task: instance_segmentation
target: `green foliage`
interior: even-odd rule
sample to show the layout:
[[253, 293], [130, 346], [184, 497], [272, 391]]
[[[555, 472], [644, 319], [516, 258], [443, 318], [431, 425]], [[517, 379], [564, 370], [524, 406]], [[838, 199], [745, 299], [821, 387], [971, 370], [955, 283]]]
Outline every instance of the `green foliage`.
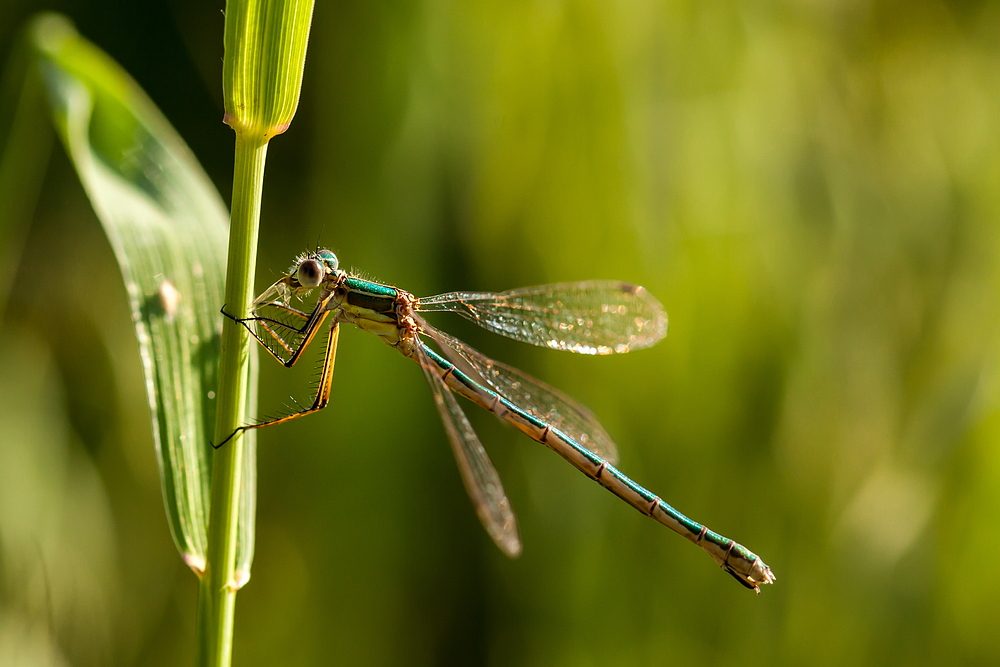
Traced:
[[[297, 106], [312, 10], [312, 0], [230, 0], [227, 4], [223, 82], [227, 122], [236, 132], [232, 206], [225, 299], [231, 317], [246, 317], [253, 292], [265, 164], [269, 139], [287, 129]], [[255, 471], [245, 475], [247, 465], [254, 466], [254, 432], [236, 432], [253, 418], [246, 412], [247, 396], [256, 395], [256, 377], [251, 375], [251, 361], [257, 357], [244, 328], [231, 319], [224, 321], [219, 369], [219, 400], [214, 441], [223, 445], [217, 453], [212, 479], [207, 576], [201, 582], [198, 607], [198, 664], [207, 666], [226, 667], [231, 663], [236, 591], [249, 579], [249, 570], [241, 567], [241, 551], [245, 551], [246, 535], [241, 535], [246, 518], [247, 493], [253, 493]]]
[[223, 70], [223, 84], [227, 123], [238, 132], [262, 137], [264, 141], [287, 130], [298, 104], [313, 7], [313, 0], [239, 0], [226, 3], [225, 54]]
[[[28, 25], [21, 64], [28, 73], [20, 104], [26, 117], [50, 116], [105, 230], [123, 276], [146, 381], [152, 425], [171, 534], [185, 562], [200, 575], [205, 569], [209, 499], [210, 441], [214, 428], [219, 348], [220, 319], [215, 304], [221, 302], [227, 217], [224, 205], [186, 146], [138, 87], [112, 60], [84, 39], [61, 17], [43, 14]], [[248, 493], [241, 561], [247, 570], [252, 559], [253, 497]], [[10, 142], [4, 163], [15, 163], [46, 146]], [[32, 80], [43, 81], [44, 102]]]

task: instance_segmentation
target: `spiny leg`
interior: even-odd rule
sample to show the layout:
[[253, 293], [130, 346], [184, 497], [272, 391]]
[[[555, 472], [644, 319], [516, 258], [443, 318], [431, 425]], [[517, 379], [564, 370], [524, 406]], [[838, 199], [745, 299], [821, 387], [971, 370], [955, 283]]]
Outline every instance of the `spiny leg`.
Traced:
[[[289, 421], [318, 411], [326, 407], [329, 403], [337, 347], [339, 336], [339, 323], [335, 320], [332, 325], [328, 339], [317, 391], [311, 406], [281, 417], [267, 420], [255, 424], [239, 427], [223, 441], [213, 447], [217, 449], [224, 445], [238, 434], [244, 431], [266, 427]], [[309, 340], [315, 335], [314, 331]]]
[[[271, 325], [279, 326], [302, 336], [305, 330], [305, 324], [301, 329], [292, 325], [270, 318], [255, 316], [244, 318], [239, 318], [227, 312], [224, 305], [219, 312], [229, 319], [243, 326], [247, 331], [271, 356], [284, 365], [286, 364], [286, 359], [281, 356], [272, 348], [270, 343], [259, 335], [255, 329], [250, 326], [251, 322], [264, 329], [267, 334], [273, 341], [287, 352], [290, 358], [294, 356], [296, 348], [289, 345], [282, 336], [272, 329]], [[308, 321], [309, 316], [304, 312], [288, 308], [289, 312], [293, 313]], [[273, 305], [269, 303], [263, 305]]]
[[273, 307], [288, 312], [288, 313], [299, 317], [304, 320], [309, 319], [309, 314], [305, 312], [278, 301], [269, 301], [258, 304], [255, 308], [255, 310], [263, 307]]
[[246, 318], [236, 318], [223, 310], [222, 314], [246, 326], [248, 322], [255, 322], [264, 327], [273, 336], [283, 341], [280, 337], [270, 329], [269, 325], [279, 326], [299, 334], [305, 334], [310, 321], [310, 314], [276, 301], [271, 301], [255, 305], [252, 312], [258, 312], [261, 308], [268, 307], [278, 309], [303, 320], [301, 327], [270, 317], [256, 315], [252, 315]]
[[[304, 320], [308, 320], [310, 316], [309, 313], [293, 308], [283, 303], [276, 301], [269, 301], [257, 305], [251, 308], [255, 311], [263, 307], [273, 307], [287, 312]], [[266, 320], [286, 327], [302, 333], [303, 331], [293, 326], [283, 322], [269, 318], [252, 315], [246, 318], [239, 318], [227, 312], [224, 305], [220, 310], [221, 314], [234, 321], [241, 324], [246, 321]]]
[[[309, 345], [330, 312], [328, 305], [332, 298], [332, 294], [324, 299], [319, 300], [310, 315], [278, 302], [268, 302], [259, 306], [270, 306], [279, 308], [307, 320], [303, 326], [299, 328], [275, 319], [255, 315], [247, 318], [238, 318], [226, 312], [224, 307], [220, 311], [223, 315], [240, 324], [256, 339], [269, 354], [285, 366], [290, 368], [296, 363], [301, 355]], [[259, 323], [290, 355], [285, 359], [269, 345], [267, 341], [250, 326], [250, 322]], [[303, 336], [302, 340], [295, 346], [291, 346], [268, 325], [278, 325]]]

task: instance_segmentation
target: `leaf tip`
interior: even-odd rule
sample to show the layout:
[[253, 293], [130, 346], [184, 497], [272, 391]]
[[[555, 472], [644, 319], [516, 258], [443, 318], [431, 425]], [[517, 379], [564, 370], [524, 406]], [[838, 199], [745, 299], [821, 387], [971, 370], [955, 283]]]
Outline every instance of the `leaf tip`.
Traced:
[[250, 579], [250, 571], [246, 569], [238, 569], [234, 571], [233, 576], [228, 585], [231, 590], [236, 591], [246, 585]]
[[206, 569], [206, 560], [203, 555], [188, 553], [184, 553], [182, 556], [184, 563], [200, 578], [204, 576]]
[[64, 15], [54, 12], [43, 12], [34, 16], [29, 22], [27, 30], [36, 46], [43, 52], [52, 53], [58, 53], [67, 40], [77, 37], [78, 34], [72, 21]]

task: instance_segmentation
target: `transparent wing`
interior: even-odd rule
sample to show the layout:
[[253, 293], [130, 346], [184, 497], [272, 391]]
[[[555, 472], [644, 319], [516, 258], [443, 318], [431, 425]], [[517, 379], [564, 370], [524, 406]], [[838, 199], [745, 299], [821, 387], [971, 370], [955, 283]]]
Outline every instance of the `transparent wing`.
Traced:
[[243, 323], [264, 347], [277, 359], [286, 365], [295, 358], [295, 352], [301, 347], [308, 344], [315, 327], [323, 322], [318, 318], [310, 319], [315, 304], [309, 304], [309, 313], [296, 307], [304, 305], [299, 297], [293, 298], [295, 292], [287, 285], [288, 277], [277, 281], [254, 300], [250, 307], [249, 318]]
[[586, 354], [605, 354], [620, 353], [651, 346], [666, 336], [667, 316], [661, 304], [642, 287], [616, 281], [588, 281], [524, 288], [498, 293], [454, 292], [420, 299], [417, 309], [421, 311], [445, 311], [457, 313], [490, 331], [521, 341], [544, 347]]
[[307, 332], [305, 328], [309, 319], [309, 314], [296, 308], [289, 304], [289, 293], [280, 289], [284, 285], [274, 284], [251, 304], [250, 317], [245, 324], [263, 346], [276, 358], [283, 363], [287, 363], [306, 338]]
[[482, 445], [457, 401], [442, 379], [439, 367], [429, 356], [420, 343], [416, 349], [416, 355], [431, 388], [434, 400], [446, 430], [464, 484], [478, 516], [489, 534], [500, 549], [511, 558], [520, 555], [521, 547], [515, 517], [498, 475]]
[[285, 276], [274, 283], [257, 297], [252, 304], [250, 308], [251, 312], [255, 311], [262, 305], [274, 302], [289, 305], [292, 292], [288, 284], [289, 277]]
[[424, 332], [438, 344], [444, 354], [459, 368], [469, 367], [474, 370], [473, 379], [477, 376], [483, 379], [488, 387], [530, 414], [564, 433], [574, 440], [613, 465], [617, 465], [619, 459], [617, 446], [592, 412], [584, 406], [562, 392], [515, 368], [491, 359], [459, 340], [421, 321]]

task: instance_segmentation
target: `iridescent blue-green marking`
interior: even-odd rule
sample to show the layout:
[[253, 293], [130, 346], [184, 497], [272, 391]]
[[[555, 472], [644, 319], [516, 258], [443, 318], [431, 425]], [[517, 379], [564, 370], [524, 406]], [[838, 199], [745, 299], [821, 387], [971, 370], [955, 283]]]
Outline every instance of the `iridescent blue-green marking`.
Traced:
[[[645, 515], [657, 520], [703, 548], [719, 562], [721, 566], [743, 585], [754, 589], [734, 567], [738, 561], [751, 568], [759, 561], [759, 557], [741, 545], [712, 531], [681, 513], [657, 496], [634, 481], [602, 458], [594, 454], [565, 434], [547, 424], [471, 378], [421, 342], [422, 351], [442, 373], [443, 379], [451, 389], [513, 424], [530, 437], [554, 450], [592, 479], [597, 481]], [[579, 464], [576, 457], [567, 455], [566, 447], [585, 459], [594, 469]], [[636, 502], [628, 495], [620, 492], [621, 487], [631, 491], [646, 503]], [[518, 421], [511, 419], [512, 414], [538, 431], [533, 432], [520, 426]], [[497, 409], [498, 404], [503, 407], [503, 413]]]
[[[774, 583], [774, 574], [753, 552], [684, 515], [614, 467], [618, 448], [591, 412], [571, 398], [516, 369], [490, 359], [460, 341], [430, 326], [419, 313], [426, 311], [455, 312], [489, 330], [534, 345], [589, 354], [620, 353], [653, 345], [665, 336], [667, 320], [661, 304], [641, 287], [613, 281], [593, 281], [526, 288], [500, 293], [455, 292], [419, 299], [397, 288], [368, 281], [340, 270], [337, 256], [326, 248], [301, 255], [285, 275], [254, 301], [250, 318], [239, 320], [273, 356], [287, 366], [293, 365], [329, 316], [331, 324], [319, 387], [312, 406], [284, 417], [246, 426], [237, 431], [277, 424], [321, 409], [328, 404], [340, 323], [349, 323], [374, 334], [422, 366], [433, 393], [468, 493], [488, 533], [505, 553], [516, 557], [521, 548], [515, 520], [499, 477], [453, 394], [461, 395], [548, 447], [644, 515], [648, 515], [699, 546], [740, 583], [759, 592], [758, 585]], [[292, 305], [291, 296], [301, 298], [317, 289], [319, 294], [310, 314]], [[425, 344], [424, 337], [436, 344], [440, 353]]]
[[370, 295], [383, 297], [396, 298], [399, 292], [396, 288], [368, 281], [354, 277], [346, 277], [344, 281], [345, 286], [349, 291], [365, 293]]

